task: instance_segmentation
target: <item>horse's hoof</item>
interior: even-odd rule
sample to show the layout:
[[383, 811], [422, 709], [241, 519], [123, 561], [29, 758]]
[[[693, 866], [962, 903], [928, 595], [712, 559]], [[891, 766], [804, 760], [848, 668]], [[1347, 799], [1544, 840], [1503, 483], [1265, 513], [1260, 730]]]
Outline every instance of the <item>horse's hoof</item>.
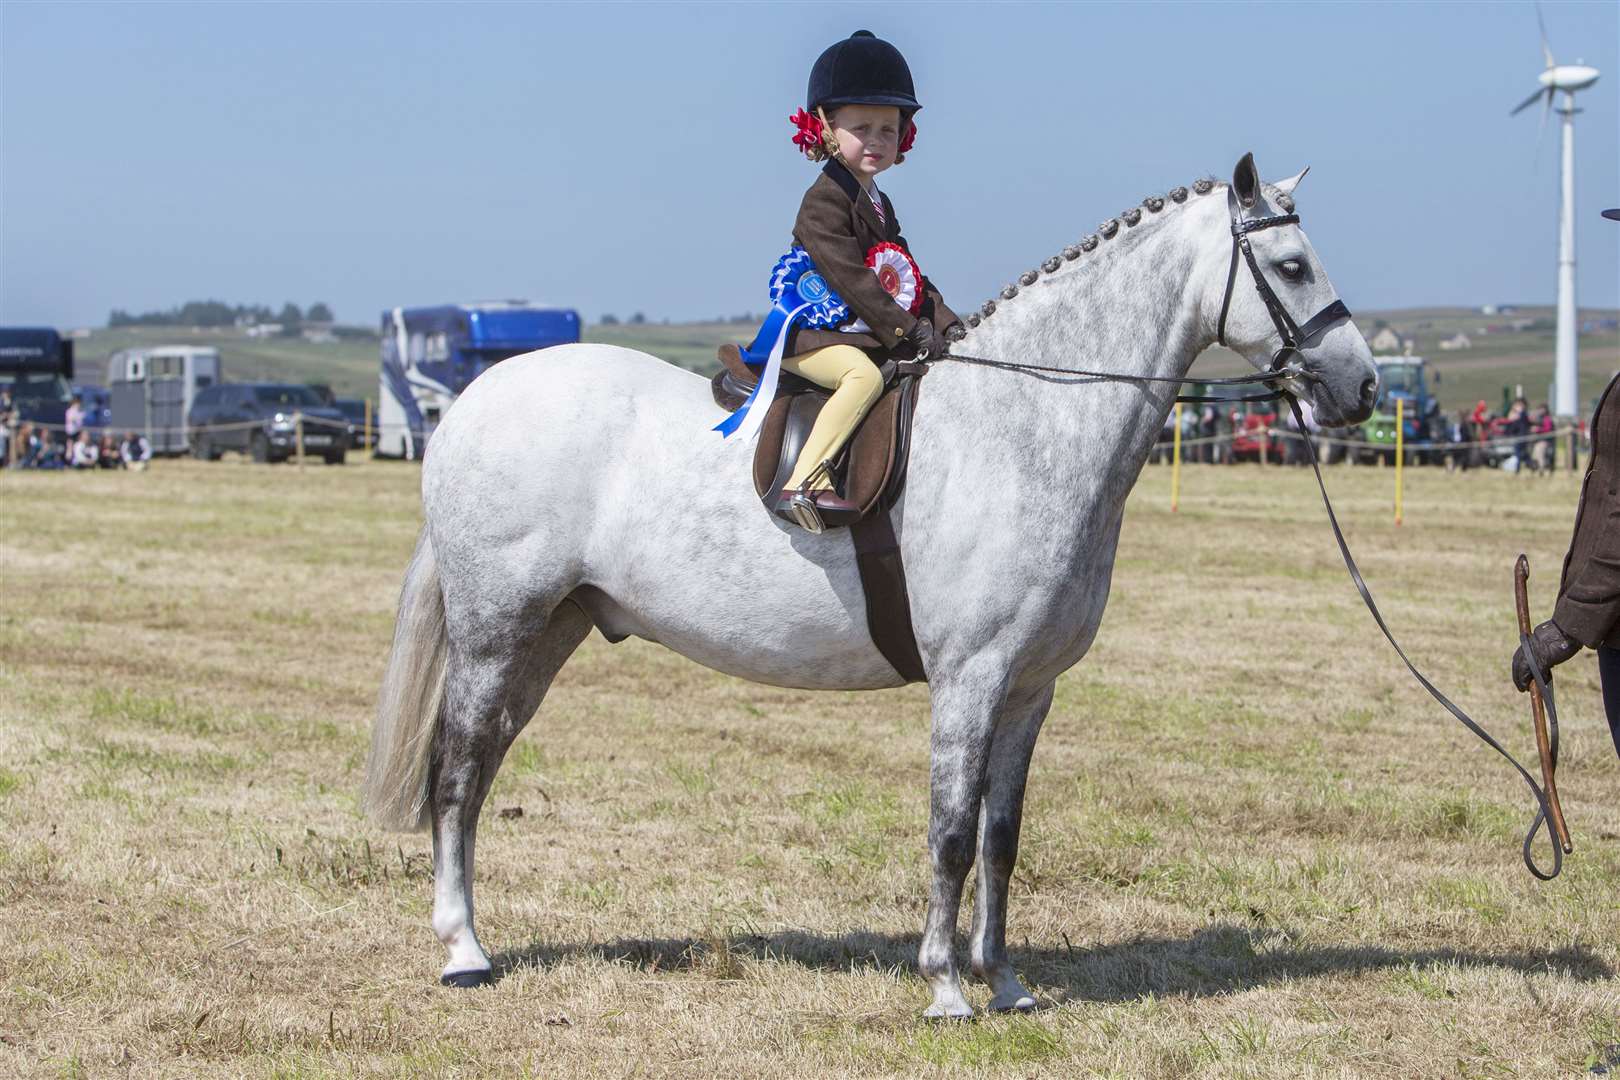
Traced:
[[441, 985], [461, 989], [472, 989], [493, 984], [492, 975], [490, 969], [476, 969], [443, 974], [440, 978]]
[[947, 1005], [936, 1002], [928, 1007], [923, 1014], [925, 1020], [935, 1022], [965, 1022], [970, 1021], [975, 1017], [971, 1006], [964, 1003]]
[[1035, 1012], [1038, 1008], [1037, 1003], [1032, 996], [1025, 994], [1006, 1001], [992, 1000], [989, 1006], [990, 1011], [996, 1013], [1017, 1013], [1026, 1014]]

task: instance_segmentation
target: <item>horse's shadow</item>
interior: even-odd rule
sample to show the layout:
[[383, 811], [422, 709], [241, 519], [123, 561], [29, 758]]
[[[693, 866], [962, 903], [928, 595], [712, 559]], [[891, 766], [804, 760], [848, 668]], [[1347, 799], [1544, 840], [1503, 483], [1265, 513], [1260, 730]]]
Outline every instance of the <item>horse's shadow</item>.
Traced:
[[[1148, 996], [1214, 996], [1307, 977], [1425, 968], [1436, 963], [1523, 973], [1555, 972], [1585, 983], [1613, 978], [1612, 967], [1584, 946], [1493, 952], [1446, 949], [1394, 949], [1377, 946], [1294, 946], [1275, 931], [1221, 922], [1185, 938], [1143, 935], [1126, 942], [1097, 945], [1038, 946], [1009, 949], [1015, 967], [1046, 996], [1058, 1001], [1125, 1002]], [[705, 972], [723, 977], [743, 958], [799, 966], [820, 971], [907, 970], [914, 968], [919, 936], [855, 932], [835, 936], [785, 930], [774, 934], [705, 938], [620, 939], [604, 943], [578, 944], [538, 943], [494, 957], [495, 980], [524, 969], [553, 967], [570, 957], [593, 956], [655, 972]]]

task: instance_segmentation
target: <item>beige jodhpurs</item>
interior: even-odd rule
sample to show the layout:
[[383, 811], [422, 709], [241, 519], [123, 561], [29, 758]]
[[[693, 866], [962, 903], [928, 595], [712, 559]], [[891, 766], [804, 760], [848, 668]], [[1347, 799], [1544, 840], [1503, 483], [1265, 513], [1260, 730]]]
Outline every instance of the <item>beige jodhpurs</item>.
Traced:
[[[880, 371], [861, 349], [851, 345], [832, 345], [782, 360], [785, 369], [833, 392], [814, 424], [786, 486], [795, 489], [824, 461], [834, 457], [853, 434], [860, 421], [881, 395], [883, 387]], [[823, 474], [812, 487], [817, 490], [831, 488], [831, 482]]]

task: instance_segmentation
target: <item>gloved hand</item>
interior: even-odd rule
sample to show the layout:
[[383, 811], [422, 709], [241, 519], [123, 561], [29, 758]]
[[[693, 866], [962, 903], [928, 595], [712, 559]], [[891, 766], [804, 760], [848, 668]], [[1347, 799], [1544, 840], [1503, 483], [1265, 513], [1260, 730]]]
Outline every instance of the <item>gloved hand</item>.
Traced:
[[[1553, 667], [1573, 657], [1582, 648], [1581, 644], [1568, 636], [1550, 619], [1535, 627], [1529, 636], [1530, 644], [1534, 656], [1550, 685]], [[1527, 691], [1532, 681], [1532, 676], [1522, 645], [1515, 650], [1512, 661], [1512, 676], [1514, 684], [1521, 692]]]
[[948, 343], [945, 337], [936, 331], [930, 319], [926, 317], [919, 317], [904, 339], [919, 351], [926, 349], [929, 359], [937, 359], [945, 355], [948, 349]]

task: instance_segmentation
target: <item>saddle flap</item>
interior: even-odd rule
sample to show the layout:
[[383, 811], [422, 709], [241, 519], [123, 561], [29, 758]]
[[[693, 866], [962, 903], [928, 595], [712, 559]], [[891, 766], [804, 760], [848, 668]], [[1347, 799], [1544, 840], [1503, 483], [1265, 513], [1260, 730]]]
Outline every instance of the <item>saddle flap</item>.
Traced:
[[[915, 377], [904, 377], [888, 388], [865, 416], [834, 467], [834, 482], [840, 493], [866, 515], [886, 499], [892, 501], [902, 485], [909, 449], [909, 427], [917, 389]], [[769, 509], [774, 510], [776, 499], [791, 473], [828, 394], [820, 388], [780, 394], [770, 406], [758, 436], [753, 465], [755, 491]]]

